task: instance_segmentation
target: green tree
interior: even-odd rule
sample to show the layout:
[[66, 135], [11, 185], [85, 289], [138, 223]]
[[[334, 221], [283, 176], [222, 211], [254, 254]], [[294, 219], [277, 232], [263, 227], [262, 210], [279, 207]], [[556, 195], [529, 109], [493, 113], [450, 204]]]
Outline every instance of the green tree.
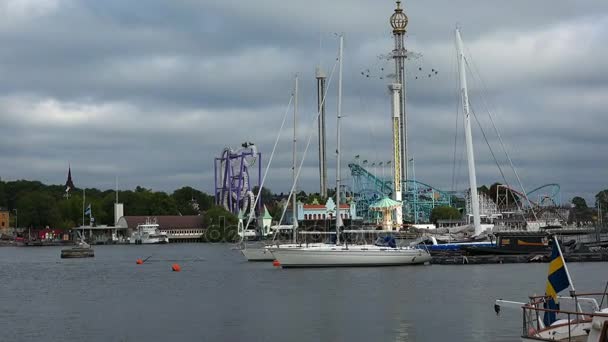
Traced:
[[507, 198], [507, 203], [514, 206], [518, 203], [522, 203], [521, 202], [520, 196], [513, 191], [504, 188], [503, 184], [497, 182], [497, 183], [492, 184], [486, 193], [492, 200], [496, 202], [498, 196], [499, 197], [504, 198], [506, 194]]
[[57, 204], [63, 227], [64, 228], [72, 228], [78, 226], [82, 224], [82, 217], [83, 211], [82, 202], [82, 198], [81, 194], [76, 194], [58, 201]]
[[316, 203], [320, 204], [324, 204], [327, 202], [327, 198], [322, 197], [319, 193], [318, 193], [309, 194], [306, 204], [312, 204], [316, 202]]
[[201, 210], [205, 210], [209, 208], [208, 198], [209, 196], [196, 189], [187, 186], [179, 189], [175, 190], [171, 196], [175, 202], [179, 213], [183, 215], [199, 215]]
[[43, 192], [30, 192], [20, 197], [17, 203], [19, 210], [19, 225], [23, 227], [43, 228], [47, 226], [54, 228], [66, 228], [61, 226], [62, 221], [61, 216], [57, 207], [57, 203], [51, 195]]
[[4, 182], [0, 180], [0, 207], [8, 208], [7, 195], [6, 197], [5, 188], [5, 184]]
[[213, 242], [218, 242], [222, 241], [227, 242], [232, 242], [237, 241], [238, 237], [237, 233], [238, 227], [238, 218], [230, 212], [219, 206], [213, 206], [204, 213], [203, 224], [207, 229], [205, 236], [208, 241]]
[[571, 203], [578, 209], [584, 209], [588, 208], [586, 201], [584, 198], [577, 196], [571, 200]]
[[596, 208], [599, 207], [604, 211], [608, 211], [608, 189], [598, 192], [595, 196], [595, 197], [596, 205], [595, 203]]
[[451, 199], [451, 203], [454, 208], [465, 210], [466, 208], [466, 201], [464, 198], [456, 196], [452, 196]]
[[435, 224], [437, 224], [437, 221], [441, 219], [459, 219], [461, 218], [461, 214], [456, 208], [448, 206], [438, 206], [433, 209], [430, 216], [430, 221]]
[[[267, 205], [271, 205], [273, 201], [274, 196], [271, 190], [265, 187], [262, 187], [261, 198], [263, 204]], [[256, 186], [253, 189], [253, 191], [256, 196], [258, 195], [259, 188], [260, 187]]]
[[483, 193], [487, 195], [489, 195], [490, 189], [485, 185], [481, 185], [483, 186], [478, 187], [478, 193]]
[[584, 224], [592, 221], [595, 213], [595, 210], [588, 208], [587, 204], [584, 198], [576, 196], [571, 201], [574, 207], [570, 209], [568, 219], [568, 223], [575, 223], [578, 225]]

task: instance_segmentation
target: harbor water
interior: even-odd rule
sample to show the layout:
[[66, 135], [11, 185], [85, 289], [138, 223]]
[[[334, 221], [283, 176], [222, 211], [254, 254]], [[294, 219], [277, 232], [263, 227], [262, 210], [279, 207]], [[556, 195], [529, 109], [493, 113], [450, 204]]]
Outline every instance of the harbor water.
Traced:
[[[521, 326], [521, 310], [504, 308], [500, 316], [494, 314], [493, 301], [498, 298], [526, 301], [526, 295], [544, 293], [548, 264], [442, 265], [374, 268], [280, 269], [269, 263], [249, 263], [228, 244], [171, 244], [151, 246], [95, 246], [95, 259], [60, 259], [60, 247], [0, 248], [0, 341], [414, 341], [517, 341]], [[608, 277], [608, 268], [605, 263], [569, 263], [569, 268], [578, 291], [602, 291]], [[171, 272], [173, 263], [181, 265], [181, 272]], [[150, 257], [143, 265], [136, 265], [136, 259]]]

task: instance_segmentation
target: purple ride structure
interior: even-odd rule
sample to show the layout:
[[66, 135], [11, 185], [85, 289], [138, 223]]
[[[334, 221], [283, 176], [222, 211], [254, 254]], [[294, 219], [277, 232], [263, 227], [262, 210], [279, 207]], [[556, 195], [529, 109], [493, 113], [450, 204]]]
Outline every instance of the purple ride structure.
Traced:
[[[261, 181], [261, 153], [257, 152], [257, 148], [252, 142], [244, 142], [241, 147], [236, 150], [228, 147], [224, 148], [220, 157], [216, 157], [214, 161], [215, 175], [215, 204], [221, 206], [236, 215], [240, 213], [247, 214], [252, 210], [255, 202], [255, 196], [253, 192], [253, 187], [251, 183], [250, 170], [255, 168], [257, 162], [257, 180], [256, 184], [259, 188]], [[259, 214], [261, 206], [262, 199], [259, 199], [257, 205]]]

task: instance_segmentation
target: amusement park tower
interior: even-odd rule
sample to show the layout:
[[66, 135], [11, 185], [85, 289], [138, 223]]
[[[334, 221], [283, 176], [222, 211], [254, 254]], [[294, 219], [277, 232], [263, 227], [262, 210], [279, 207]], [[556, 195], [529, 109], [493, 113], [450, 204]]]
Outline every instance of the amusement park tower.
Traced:
[[[393, 162], [394, 166], [393, 181], [394, 187], [393, 196], [396, 201], [402, 201], [402, 183], [400, 165], [401, 165], [400, 144], [401, 139], [400, 138], [400, 109], [399, 94], [401, 89], [401, 85], [397, 83], [389, 84], [389, 90], [391, 91], [392, 113], [392, 127], [393, 149]], [[397, 226], [401, 226], [403, 222], [403, 215], [402, 208], [401, 206], [396, 209], [396, 218], [395, 222]]]
[[392, 56], [395, 62], [395, 82], [401, 85], [401, 89], [399, 93], [400, 131], [400, 165], [395, 164], [396, 169], [398, 165], [401, 172], [401, 180], [406, 181], [408, 177], [407, 160], [408, 162], [407, 151], [407, 120], [405, 108], [406, 102], [406, 77], [405, 60], [407, 57], [407, 51], [404, 46], [404, 38], [408, 22], [408, 18], [401, 7], [401, 0], [396, 1], [396, 8], [390, 18], [390, 23], [392, 27], [395, 45], [392, 52]]

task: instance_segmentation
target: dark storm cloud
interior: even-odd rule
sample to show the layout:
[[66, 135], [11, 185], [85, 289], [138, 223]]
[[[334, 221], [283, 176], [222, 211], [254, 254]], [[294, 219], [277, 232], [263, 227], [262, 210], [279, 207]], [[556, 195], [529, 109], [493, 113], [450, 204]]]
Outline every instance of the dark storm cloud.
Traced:
[[[6, 0], [0, 7], [0, 114], [0, 156], [3, 179], [27, 178], [62, 183], [70, 161], [78, 185], [112, 188], [115, 175], [123, 187], [143, 186], [167, 191], [186, 184], [210, 191], [213, 186], [213, 160], [225, 146], [238, 147], [242, 141], [256, 141], [267, 161], [291, 92], [293, 74], [300, 73], [301, 86], [298, 148], [301, 154], [312, 126], [315, 105], [314, 68], [321, 61], [329, 76], [336, 57], [335, 31], [346, 35], [344, 91], [343, 151], [345, 164], [357, 153], [365, 159], [383, 161], [390, 159], [390, 110], [387, 87], [393, 64], [377, 56], [391, 51], [392, 41], [387, 21], [394, 6], [394, 2], [342, 1], [323, 2], [255, 1], [57, 1]], [[608, 51], [604, 38], [608, 33], [608, 3], [601, 1], [554, 2], [544, 1], [479, 2], [455, 1], [405, 2], [410, 21], [406, 46], [423, 56], [408, 63], [408, 106], [410, 155], [415, 157], [416, 179], [450, 190], [453, 170], [458, 171], [457, 188], [466, 187], [466, 169], [462, 161], [462, 123], [456, 124], [458, 105], [453, 27], [461, 24], [466, 48], [472, 57], [470, 81], [472, 105], [503, 168], [506, 162], [483, 105], [488, 103], [508, 149], [527, 189], [545, 183], [561, 183], [564, 200], [578, 194], [588, 198], [606, 186], [608, 144], [605, 138], [608, 80], [605, 61]], [[275, 191], [287, 193], [291, 175], [290, 130], [285, 129], [267, 185]], [[502, 180], [478, 128], [474, 125], [479, 184]], [[330, 178], [335, 177], [335, 74], [328, 94], [328, 157]], [[316, 139], [314, 135], [301, 176], [301, 189], [316, 190]], [[457, 161], [454, 167], [454, 134], [458, 128]], [[425, 77], [432, 67], [440, 72], [431, 78]], [[514, 183], [512, 171], [507, 172], [508, 182]], [[370, 78], [360, 75], [369, 68]]]

